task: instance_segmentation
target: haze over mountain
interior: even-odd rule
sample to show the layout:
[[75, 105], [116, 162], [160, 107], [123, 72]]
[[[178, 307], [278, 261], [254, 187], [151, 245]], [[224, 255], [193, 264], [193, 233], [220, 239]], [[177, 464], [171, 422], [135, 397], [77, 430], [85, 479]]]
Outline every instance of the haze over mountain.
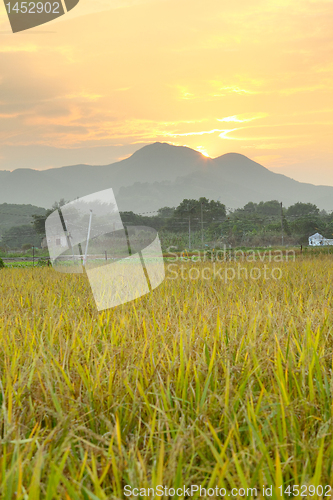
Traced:
[[208, 158], [190, 148], [175, 146], [164, 143], [155, 143], [139, 150], [127, 159], [106, 166], [76, 165], [40, 171], [29, 169], [17, 169], [12, 172], [0, 170], [0, 203], [31, 204], [48, 208], [57, 200], [63, 198], [70, 200], [98, 191], [113, 187], [120, 211], [151, 212], [165, 206], [176, 206], [185, 198], [197, 199], [202, 196], [220, 201], [230, 208], [240, 208], [250, 201], [256, 202], [276, 199], [283, 202], [285, 207], [299, 201], [315, 203], [320, 209], [333, 210], [333, 186], [317, 186], [296, 181], [286, 176], [272, 172], [266, 168], [243, 155], [235, 153], [229, 153], [214, 159]]

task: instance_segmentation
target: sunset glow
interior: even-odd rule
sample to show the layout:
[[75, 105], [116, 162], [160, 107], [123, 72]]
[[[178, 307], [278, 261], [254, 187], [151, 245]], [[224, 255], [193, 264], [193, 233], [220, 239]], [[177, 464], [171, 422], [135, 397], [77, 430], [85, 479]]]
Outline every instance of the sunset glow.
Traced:
[[210, 157], [210, 156], [206, 150], [203, 146], [197, 146], [195, 149], [200, 152], [200, 153], [206, 157]]
[[216, 157], [231, 151], [241, 153], [271, 169], [299, 180], [320, 184], [333, 184], [333, 160], [332, 129], [333, 123], [332, 2], [323, 0], [237, 0], [232, 3], [219, 0], [162, 0], [142, 1], [81, 0], [80, 4], [66, 16], [43, 26], [15, 35], [11, 33], [4, 6], [0, 5], [0, 169], [31, 168], [41, 169], [78, 163], [107, 164], [129, 155], [144, 145], [158, 141], [191, 147], [210, 157]]

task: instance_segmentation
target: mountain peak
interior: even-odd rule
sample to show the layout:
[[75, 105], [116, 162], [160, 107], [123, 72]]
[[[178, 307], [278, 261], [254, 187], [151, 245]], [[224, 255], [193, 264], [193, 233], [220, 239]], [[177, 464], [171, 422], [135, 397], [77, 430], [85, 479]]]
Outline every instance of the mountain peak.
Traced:
[[156, 143], [149, 144], [141, 148], [131, 155], [130, 158], [148, 158], [150, 159], [155, 156], [161, 159], [163, 156], [168, 157], [173, 156], [179, 158], [181, 155], [186, 156], [184, 155], [195, 157], [193, 156], [198, 156], [202, 157], [203, 155], [199, 152], [185, 146], [177, 146], [164, 142], [154, 142]]
[[215, 158], [217, 159], [223, 157], [224, 157], [232, 161], [232, 160], [241, 159], [241, 157], [244, 161], [244, 159], [252, 161], [251, 159], [244, 155], [240, 153], [233, 152], [229, 152], [224, 154], [219, 157]]
[[270, 170], [258, 163], [244, 155], [239, 153], [235, 153], [227, 153], [221, 156], [214, 159], [214, 163], [223, 166], [225, 171], [230, 171], [237, 172], [240, 174], [251, 171], [252, 174], [268, 173], [272, 173]]

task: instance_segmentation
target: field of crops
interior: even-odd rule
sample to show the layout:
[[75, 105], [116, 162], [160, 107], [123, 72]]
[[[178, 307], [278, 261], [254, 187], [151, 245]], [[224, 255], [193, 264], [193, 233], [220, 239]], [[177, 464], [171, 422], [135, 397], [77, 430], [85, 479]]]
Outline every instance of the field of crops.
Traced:
[[[178, 263], [166, 266], [167, 280], [148, 296], [98, 314], [86, 277], [56, 273], [52, 268], [0, 269], [0, 400], [1, 416], [0, 498], [6, 500], [17, 499], [102, 500], [126, 497], [124, 487], [149, 489], [160, 485], [175, 489], [197, 484], [205, 488], [225, 488], [228, 494], [234, 488], [258, 488], [257, 498], [264, 498], [261, 487], [273, 485], [271, 498], [290, 498], [287, 493], [281, 496], [279, 486], [307, 485], [309, 498], [322, 498], [320, 485], [333, 485], [332, 397], [333, 327], [333, 255], [297, 256], [296, 261], [242, 263], [244, 268], [280, 268], [282, 273], [245, 279], [244, 275], [225, 280], [209, 272], [216, 263]], [[235, 498], [252, 498], [241, 491]], [[181, 278], [179, 265], [186, 271]]]

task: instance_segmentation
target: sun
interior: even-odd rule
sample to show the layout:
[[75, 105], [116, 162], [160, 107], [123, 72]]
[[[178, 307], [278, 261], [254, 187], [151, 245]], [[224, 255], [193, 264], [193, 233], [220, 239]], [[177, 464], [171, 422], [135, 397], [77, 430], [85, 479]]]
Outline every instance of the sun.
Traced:
[[210, 156], [206, 150], [204, 146], [198, 146], [196, 147], [197, 151], [199, 151], [203, 156], [204, 154], [204, 156], [209, 158]]

